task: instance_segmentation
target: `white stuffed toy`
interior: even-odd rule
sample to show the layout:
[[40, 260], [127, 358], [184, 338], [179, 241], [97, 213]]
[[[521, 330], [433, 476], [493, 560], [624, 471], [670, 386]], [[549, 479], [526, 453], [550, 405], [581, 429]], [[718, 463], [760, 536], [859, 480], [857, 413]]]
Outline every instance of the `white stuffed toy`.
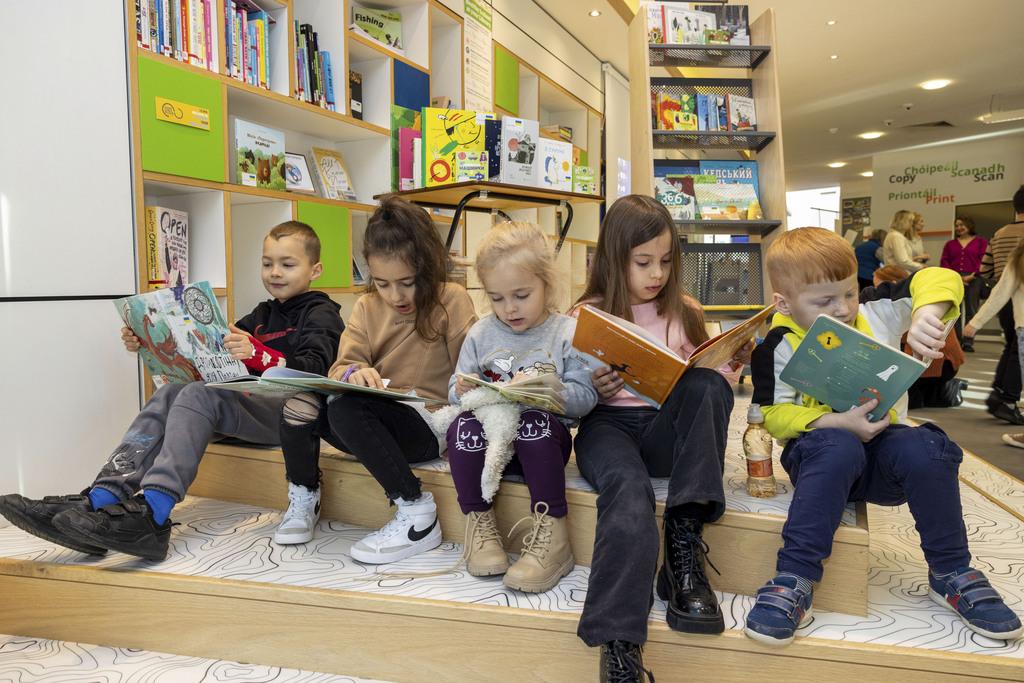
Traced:
[[509, 401], [493, 391], [480, 387], [469, 391], [462, 396], [460, 406], [450, 405], [436, 411], [432, 416], [432, 427], [439, 438], [444, 439], [450, 426], [462, 412], [470, 411], [481, 424], [487, 441], [484, 466], [481, 476], [481, 486], [483, 499], [490, 503], [499, 489], [502, 474], [514, 455], [512, 444], [517, 435], [520, 418], [520, 405]]

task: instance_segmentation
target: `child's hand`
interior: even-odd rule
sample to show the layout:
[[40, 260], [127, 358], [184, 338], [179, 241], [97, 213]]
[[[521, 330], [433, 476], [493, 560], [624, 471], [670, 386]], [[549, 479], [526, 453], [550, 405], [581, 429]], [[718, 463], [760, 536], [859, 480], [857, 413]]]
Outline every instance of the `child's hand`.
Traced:
[[963, 333], [964, 338], [971, 339], [975, 337], [977, 333], [977, 329], [971, 325], [969, 324], [964, 326]]
[[942, 351], [945, 344], [945, 326], [939, 317], [945, 312], [942, 304], [931, 304], [919, 308], [913, 315], [912, 323], [907, 335], [907, 342], [918, 355], [925, 359], [938, 359], [943, 357]]
[[737, 370], [751, 362], [751, 354], [755, 347], [754, 340], [749, 340], [742, 348], [738, 350], [729, 363], [732, 370]]
[[255, 354], [255, 349], [250, 339], [251, 335], [233, 324], [229, 324], [229, 328], [230, 334], [226, 335], [224, 339], [224, 344], [225, 348], [230, 354], [234, 358], [238, 360], [246, 360], [252, 358]]
[[346, 381], [354, 385], [385, 390], [386, 388], [379, 373], [375, 368], [369, 367], [357, 370], [350, 375]]
[[121, 339], [126, 349], [130, 352], [138, 352], [141, 347], [141, 342], [139, 339], [129, 327], [123, 326], [121, 329]]
[[813, 422], [811, 426], [818, 428], [837, 428], [850, 432], [856, 436], [863, 442], [869, 442], [889, 426], [888, 415], [875, 422], [869, 421], [868, 415], [878, 404], [877, 399], [871, 399], [867, 403], [854, 407], [843, 413], [833, 413], [824, 415]]
[[614, 396], [624, 388], [625, 384], [617, 372], [606, 366], [594, 370], [592, 374], [592, 382], [601, 399], [608, 399]]
[[[467, 392], [476, 387], [467, 381], [460, 377], [456, 377], [456, 381], [455, 390], [456, 396], [461, 397]], [[473, 373], [471, 377], [479, 378], [479, 374]]]

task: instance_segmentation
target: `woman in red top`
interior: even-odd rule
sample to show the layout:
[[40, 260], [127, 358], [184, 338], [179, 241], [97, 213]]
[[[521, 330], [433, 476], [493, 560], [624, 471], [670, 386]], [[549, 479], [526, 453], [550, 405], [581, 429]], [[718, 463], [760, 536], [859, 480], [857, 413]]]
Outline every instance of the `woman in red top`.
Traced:
[[[978, 275], [982, 258], [988, 246], [988, 241], [984, 238], [976, 235], [974, 221], [968, 217], [957, 217], [954, 224], [955, 238], [948, 241], [944, 246], [941, 257], [940, 265], [960, 273], [965, 285], [963, 320], [970, 320], [979, 309], [983, 282]], [[973, 352], [973, 338], [963, 337], [963, 351]], [[958, 337], [962, 336], [958, 325]]]

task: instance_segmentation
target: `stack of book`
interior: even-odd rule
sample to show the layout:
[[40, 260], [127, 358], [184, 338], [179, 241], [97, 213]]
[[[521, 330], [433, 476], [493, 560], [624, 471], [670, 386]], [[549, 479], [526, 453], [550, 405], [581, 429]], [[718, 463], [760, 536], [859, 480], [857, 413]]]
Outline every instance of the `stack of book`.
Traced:
[[318, 35], [310, 24], [300, 24], [296, 20], [295, 27], [296, 49], [295, 53], [296, 83], [296, 98], [314, 104], [331, 111], [336, 111], [333, 73], [330, 52], [319, 50]]
[[219, 59], [215, 0], [135, 0], [137, 44], [140, 48], [196, 66], [217, 72]]
[[759, 220], [764, 217], [760, 206], [757, 167], [757, 161], [674, 161], [657, 164], [655, 168], [655, 197], [667, 207], [674, 220], [682, 221], [705, 220]]
[[685, 131], [757, 131], [755, 104], [753, 98], [738, 95], [694, 94], [684, 93], [678, 96], [662, 91], [652, 92], [653, 122], [654, 130]]
[[653, 44], [724, 45], [750, 45], [748, 7], [744, 5], [708, 5], [696, 3], [672, 2], [668, 3], [647, 3], [648, 42]]
[[269, 78], [270, 67], [269, 40], [270, 25], [276, 22], [273, 17], [249, 0], [229, 0], [225, 5], [225, 42], [228, 71], [232, 78], [261, 88], [270, 89]]

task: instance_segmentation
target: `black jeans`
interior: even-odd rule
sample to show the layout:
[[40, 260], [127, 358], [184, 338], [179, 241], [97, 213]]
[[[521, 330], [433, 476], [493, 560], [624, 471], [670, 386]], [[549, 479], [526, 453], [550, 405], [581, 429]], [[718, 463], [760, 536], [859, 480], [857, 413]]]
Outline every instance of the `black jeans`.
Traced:
[[651, 477], [669, 477], [667, 507], [698, 502], [710, 502], [705, 522], [717, 520], [725, 510], [725, 500], [722, 480], [728, 425], [734, 399], [729, 383], [717, 372], [698, 368], [686, 372], [660, 410], [599, 406], [583, 419], [575, 444], [577, 463], [583, 475], [597, 490], [597, 526], [588, 590], [577, 634], [589, 647], [617, 639], [637, 643], [645, 643], [660, 541]]
[[321, 437], [337, 449], [353, 454], [381, 485], [391, 501], [400, 496], [406, 500], [416, 500], [421, 494], [420, 480], [412, 473], [409, 463], [425, 462], [439, 457], [438, 440], [422, 417], [409, 405], [387, 399], [348, 392], [321, 407], [318, 419], [307, 424], [295, 425], [282, 420], [280, 433], [288, 481], [311, 488], [319, 487], [319, 442]]
[[1022, 380], [1019, 359], [1018, 341], [1013, 312], [1012, 302], [1005, 305], [999, 312], [998, 317], [1005, 339], [1004, 348], [998, 362], [992, 386], [993, 392], [997, 398], [1007, 403], [1015, 403], [1021, 399]]

